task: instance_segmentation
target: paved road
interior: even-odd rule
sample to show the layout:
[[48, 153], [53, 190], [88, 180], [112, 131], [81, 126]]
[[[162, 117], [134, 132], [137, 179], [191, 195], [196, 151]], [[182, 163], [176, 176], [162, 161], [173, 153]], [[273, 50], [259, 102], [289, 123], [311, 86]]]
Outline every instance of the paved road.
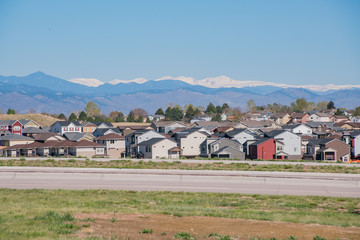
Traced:
[[[135, 162], [142, 161], [165, 162], [169, 162], [178, 161], [186, 163], [207, 163], [222, 162], [226, 164], [235, 163], [247, 163], [253, 165], [265, 165], [269, 164], [282, 165], [297, 165], [299, 164], [311, 166], [322, 166], [326, 165], [331, 166], [358, 167], [360, 167], [360, 163], [352, 163], [354, 164], [346, 163], [342, 163], [320, 162], [301, 162], [279, 161], [256, 161], [246, 160], [242, 161], [238, 160], [206, 160], [184, 159], [178, 159], [174, 160], [164, 159], [121, 159], [101, 158], [94, 158], [89, 160], [100, 161], [125, 160], [130, 160]], [[85, 160], [85, 158], [56, 158], [48, 157], [50, 158], [38, 157], [27, 157], [26, 160], [39, 160], [54, 159], [59, 161], [62, 160], [74, 159], [81, 160]], [[0, 160], [21, 159], [20, 157], [13, 158], [13, 157], [10, 158], [0, 157]]]
[[292, 173], [286, 172], [266, 172], [244, 171], [202, 171], [142, 169], [116, 169], [82, 168], [10, 167], [0, 167], [0, 188], [30, 189], [34, 188], [57, 189], [101, 189], [124, 190], [149, 191], [175, 191], [198, 192], [240, 193], [253, 194], [290, 195], [309, 195], [326, 196], [349, 197], [360, 198], [360, 176], [351, 174]]

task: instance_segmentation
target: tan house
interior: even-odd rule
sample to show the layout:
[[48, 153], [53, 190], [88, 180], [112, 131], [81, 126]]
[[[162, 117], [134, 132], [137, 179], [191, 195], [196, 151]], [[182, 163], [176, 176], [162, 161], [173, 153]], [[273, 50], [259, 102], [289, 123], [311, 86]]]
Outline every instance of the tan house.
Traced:
[[311, 116], [307, 113], [299, 113], [295, 112], [291, 114], [291, 119], [292, 123], [305, 123], [309, 121], [309, 116]]
[[337, 139], [310, 139], [307, 145], [307, 152], [308, 153], [304, 154], [304, 159], [318, 160], [335, 161], [341, 161], [346, 162], [350, 160], [350, 145], [349, 145], [344, 142]]
[[291, 120], [291, 115], [288, 113], [277, 113], [272, 116], [271, 115], [271, 119], [272, 119], [279, 125], [284, 125], [288, 124]]
[[97, 125], [96, 125], [93, 123], [88, 122], [84, 122], [80, 125], [82, 125], [82, 132], [85, 133], [92, 133], [97, 129]]
[[110, 157], [112, 158], [116, 158], [125, 157], [125, 148], [126, 150], [125, 143], [125, 137], [118, 134], [111, 133], [106, 135], [105, 135], [95, 138], [95, 142], [101, 144], [105, 146], [105, 154]]
[[7, 134], [9, 135], [1, 136], [0, 139], [0, 145], [3, 146], [12, 146], [22, 144], [26, 144], [33, 143], [34, 141], [34, 139], [29, 137], [21, 136], [23, 135], [13, 134]]
[[154, 159], [158, 159], [162, 158], [167, 159], [179, 159], [181, 150], [177, 147], [177, 143], [175, 141], [165, 138], [154, 138], [149, 140], [139, 143], [139, 153], [145, 158]]

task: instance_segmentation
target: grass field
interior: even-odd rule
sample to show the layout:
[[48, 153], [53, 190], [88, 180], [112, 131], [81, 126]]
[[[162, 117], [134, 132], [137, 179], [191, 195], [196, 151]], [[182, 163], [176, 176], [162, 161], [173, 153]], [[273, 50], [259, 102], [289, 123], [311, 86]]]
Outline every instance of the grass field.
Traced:
[[297, 223], [315, 223], [324, 225], [347, 226], [353, 226], [360, 227], [360, 199], [352, 198], [283, 196], [250, 195], [236, 194], [204, 193], [162, 192], [111, 191], [103, 190], [84, 190], [80, 191], [62, 190], [22, 190], [0, 189], [0, 239], [26, 239], [31, 238], [48, 239], [71, 238], [75, 232], [88, 227], [93, 219], [75, 219], [74, 216], [81, 213], [95, 213], [154, 214], [171, 215], [179, 217], [192, 216], [202, 216], [264, 220]]
[[339, 173], [360, 174], [360, 167], [331, 166], [327, 165], [319, 166], [311, 166], [299, 163], [295, 165], [290, 164], [282, 165], [269, 164], [265, 165], [260, 165], [245, 163], [224, 163], [220, 162], [198, 163], [189, 163], [177, 161], [169, 162], [165, 162], [139, 161], [137, 162], [129, 160], [117, 160], [105, 162], [103, 161], [77, 160], [78, 159], [59, 160], [57, 161], [53, 159], [39, 160], [32, 160], [21, 159], [17, 160], [0, 160], [0, 166], [23, 166], [46, 167], [78, 167], [101, 168], [121, 168], [144, 169], [171, 169], [194, 170], [221, 170], [244, 171], [273, 171], [296, 172], [308, 172], [331, 173]]

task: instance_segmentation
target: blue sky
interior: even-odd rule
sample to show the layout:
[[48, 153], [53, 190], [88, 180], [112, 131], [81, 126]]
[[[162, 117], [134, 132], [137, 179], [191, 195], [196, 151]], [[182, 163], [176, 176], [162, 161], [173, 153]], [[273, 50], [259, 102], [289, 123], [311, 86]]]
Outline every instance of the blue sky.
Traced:
[[225, 75], [237, 80], [257, 80], [291, 84], [360, 84], [360, 1], [355, 0], [337, 1], [328, 0], [294, 1], [262, 1], [190, 0], [167, 1], [147, 0], [120, 1], [63, 0], [59, 1], [35, 0], [28, 1], [8, 0], [0, 0], [0, 75], [26, 75], [36, 71], [42, 71], [52, 75], [66, 79], [77, 78], [96, 78], [105, 82], [115, 79], [131, 79], [140, 77], [155, 79], [166, 75], [177, 76], [181, 75], [193, 77], [197, 79]]

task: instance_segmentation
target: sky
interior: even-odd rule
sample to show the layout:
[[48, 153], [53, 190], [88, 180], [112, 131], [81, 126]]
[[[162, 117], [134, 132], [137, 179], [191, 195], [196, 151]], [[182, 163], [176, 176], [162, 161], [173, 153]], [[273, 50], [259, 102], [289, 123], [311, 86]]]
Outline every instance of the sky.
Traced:
[[237, 80], [253, 80], [300, 85], [305, 84], [360, 84], [360, 1], [356, 0], [303, 0], [299, 1], [279, 0], [220, 0], [216, 1], [206, 0], [142, 0], [115, 1], [75, 0], [30, 0], [0, 0], [0, 75], [7, 76], [11, 75], [22, 76], [39, 71], [65, 79], [78, 78], [95, 78], [105, 82], [115, 79], [127, 80], [137, 78], [156, 79], [165, 76], [185, 76], [199, 79], [224, 75]]

